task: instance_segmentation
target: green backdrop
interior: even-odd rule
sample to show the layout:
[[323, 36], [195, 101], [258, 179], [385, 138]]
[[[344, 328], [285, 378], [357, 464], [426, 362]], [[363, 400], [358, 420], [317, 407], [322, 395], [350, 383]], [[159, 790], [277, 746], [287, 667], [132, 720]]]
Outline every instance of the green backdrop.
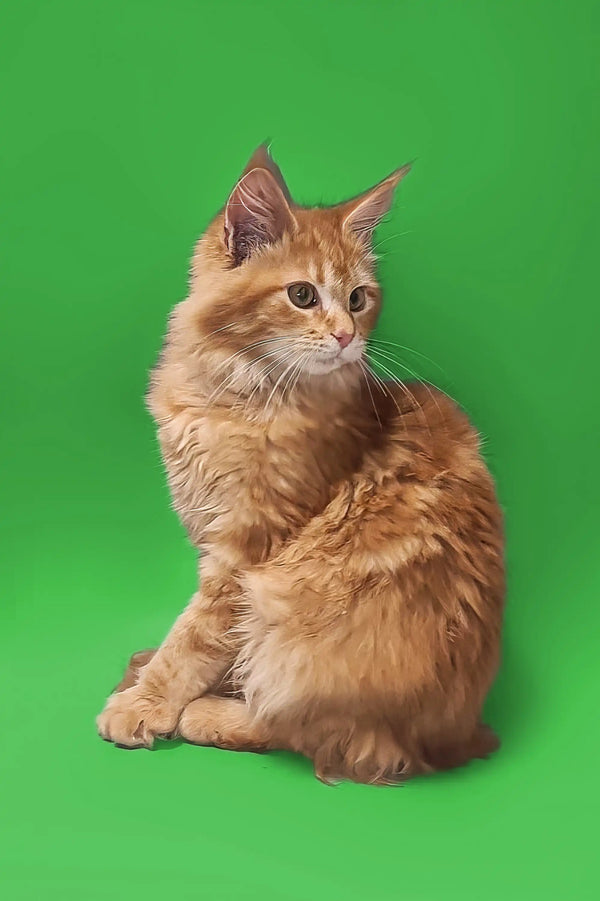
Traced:
[[[597, 371], [598, 66], [594, 56], [600, 19], [596, 2], [345, 0], [191, 2], [138, 0], [24, 1], [2, 4], [1, 279], [2, 492], [1, 765], [0, 885], [9, 899], [278, 899], [345, 901], [597, 897], [598, 785], [598, 386]], [[122, 752], [96, 738], [94, 718], [132, 651], [158, 642], [194, 588], [194, 556], [170, 507], [154, 435], [142, 398], [170, 307], [185, 294], [188, 259], [195, 239], [223, 201], [251, 150], [266, 136], [300, 202], [333, 202], [358, 192], [410, 158], [418, 160], [379, 236], [386, 304], [379, 335], [417, 349], [440, 369], [414, 355], [411, 365], [453, 394], [471, 413], [482, 432], [507, 518], [509, 578], [504, 664], [486, 711], [504, 742], [494, 759], [395, 789], [320, 785], [307, 762], [282, 753], [258, 756], [163, 744], [154, 752]]]

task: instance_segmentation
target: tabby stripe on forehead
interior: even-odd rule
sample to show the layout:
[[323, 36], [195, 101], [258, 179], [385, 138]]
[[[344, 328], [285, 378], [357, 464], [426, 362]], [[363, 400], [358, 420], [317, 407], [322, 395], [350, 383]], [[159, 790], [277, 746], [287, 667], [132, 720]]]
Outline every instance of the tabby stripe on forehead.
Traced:
[[316, 275], [316, 280], [319, 285], [326, 285], [325, 264], [323, 258], [317, 258], [315, 265]]

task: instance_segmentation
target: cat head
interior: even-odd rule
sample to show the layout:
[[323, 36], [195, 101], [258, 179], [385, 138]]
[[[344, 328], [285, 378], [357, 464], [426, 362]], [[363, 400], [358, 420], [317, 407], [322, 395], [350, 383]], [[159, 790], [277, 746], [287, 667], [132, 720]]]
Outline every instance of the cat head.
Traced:
[[330, 373], [361, 361], [368, 335], [376, 323], [382, 301], [372, 244], [373, 230], [390, 209], [395, 188], [410, 169], [408, 165], [398, 169], [374, 187], [351, 200], [329, 207], [308, 208], [295, 204], [277, 166], [264, 145], [257, 149], [230, 195], [224, 210], [217, 216], [197, 246], [192, 268], [192, 295], [197, 301], [195, 322], [205, 349], [224, 370], [233, 369], [229, 384], [251, 388], [258, 378], [266, 385]]

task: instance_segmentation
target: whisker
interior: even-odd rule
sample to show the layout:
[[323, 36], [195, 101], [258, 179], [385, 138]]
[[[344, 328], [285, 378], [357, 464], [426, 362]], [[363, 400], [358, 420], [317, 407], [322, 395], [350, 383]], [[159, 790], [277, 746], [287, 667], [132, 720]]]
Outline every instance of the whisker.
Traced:
[[395, 358], [391, 353], [382, 351], [381, 348], [374, 348], [375, 352], [383, 355], [386, 359], [391, 361], [402, 367], [412, 375], [419, 383], [423, 385], [437, 409], [441, 419], [445, 422], [445, 418], [435, 396], [431, 390], [427, 381], [419, 377], [417, 373], [400, 360]]
[[367, 369], [362, 361], [363, 360], [359, 360], [359, 365], [363, 374], [367, 387], [371, 401], [372, 406], [381, 430], [383, 427], [375, 403], [369, 380]]
[[262, 386], [272, 372], [283, 362], [287, 360], [290, 356], [296, 352], [296, 346], [294, 346], [282, 356], [275, 360], [274, 364], [269, 364], [265, 371], [261, 372], [261, 377], [248, 397], [244, 406], [246, 408], [249, 406], [252, 399], [256, 393]]
[[285, 397], [287, 391], [288, 393], [288, 398], [290, 398], [292, 387], [292, 383], [296, 373], [299, 373], [301, 368], [301, 364], [303, 360], [307, 355], [309, 351], [300, 352], [299, 356], [283, 386], [279, 400], [279, 409], [283, 404]]
[[[288, 398], [290, 397], [296, 387], [303, 372], [304, 365], [314, 352], [313, 350], [309, 348], [300, 359], [298, 366], [297, 371], [293, 372], [288, 383], [291, 382], [288, 393]], [[286, 384], [282, 397], [282, 403], [283, 401], [283, 397], [288, 386]]]
[[375, 356], [374, 362], [382, 368], [390, 377], [394, 382], [404, 389], [406, 393], [410, 396], [417, 406], [419, 406], [414, 396], [400, 377], [385, 365], [381, 360], [382, 359], [401, 365], [396, 358], [377, 348], [368, 347], [368, 352]]
[[435, 367], [447, 379], [448, 375], [442, 367], [431, 358], [411, 347], [387, 340], [382, 339], [371, 335], [368, 342], [377, 345], [389, 345], [408, 352], [425, 360]]
[[271, 392], [265, 404], [264, 409], [265, 413], [267, 411], [269, 404], [278, 387], [282, 380], [292, 367], [296, 365], [298, 360], [296, 359], [288, 366], [278, 378], [275, 383]]
[[231, 328], [243, 322], [243, 320], [237, 320], [221, 327], [207, 334], [202, 336], [205, 340], [213, 335], [217, 333]]
[[400, 407], [395, 397], [388, 387], [384, 380], [372, 369], [367, 365], [368, 372], [372, 375], [376, 382], [376, 383], [384, 395], [390, 398], [395, 405], [397, 409], [405, 432], [407, 432], [406, 425], [404, 421], [404, 413]]
[[[431, 435], [431, 430], [425, 412], [422, 407], [417, 401], [414, 395], [402, 380], [379, 359], [375, 359], [375, 363], [387, 374], [392, 381], [394, 383], [410, 397], [415, 405], [415, 409], [420, 411], [423, 420], [426, 425], [430, 435]], [[380, 355], [382, 353], [375, 349], [371, 348], [371, 353]], [[383, 358], [390, 359], [389, 357], [385, 357]]]
[[274, 356], [279, 353], [279, 349], [276, 349], [266, 352], [258, 357], [246, 362], [240, 367], [235, 369], [221, 381], [217, 387], [208, 398], [206, 403], [210, 404], [218, 394], [222, 393], [228, 383], [233, 381], [238, 377], [246, 372], [251, 371], [252, 367], [269, 356]]
[[245, 410], [249, 407], [254, 396], [262, 387], [267, 380], [271, 372], [275, 370], [281, 361], [280, 359], [276, 359], [275, 361], [270, 363], [260, 372], [258, 380], [251, 392], [245, 400], [243, 406]]
[[231, 372], [226, 375], [225, 376], [209, 396], [206, 401], [206, 404], [209, 405], [228, 387], [228, 383], [232, 383], [235, 379], [237, 377], [242, 374], [253, 365], [269, 356], [273, 356], [276, 351], [268, 351], [256, 359], [246, 363], [239, 369]]
[[292, 335], [286, 335], [282, 336], [278, 336], [259, 340], [244, 347], [229, 356], [219, 364], [217, 366], [213, 372], [216, 372], [236, 358], [246, 352], [256, 347], [270, 343], [286, 340], [295, 337]]

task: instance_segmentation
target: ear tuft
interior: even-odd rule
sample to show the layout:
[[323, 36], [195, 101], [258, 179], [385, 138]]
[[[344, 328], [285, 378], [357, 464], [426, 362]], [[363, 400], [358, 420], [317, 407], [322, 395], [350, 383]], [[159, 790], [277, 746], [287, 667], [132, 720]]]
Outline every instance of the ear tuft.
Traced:
[[271, 155], [270, 150], [270, 140], [265, 140], [262, 144], [257, 147], [247, 164], [242, 176], [248, 174], [252, 169], [261, 168], [268, 170], [275, 179], [286, 199], [291, 206], [292, 200], [289, 190], [279, 167]]
[[366, 240], [370, 240], [374, 230], [391, 208], [395, 189], [400, 182], [409, 172], [412, 164], [409, 163], [398, 169], [374, 187], [343, 205], [347, 212], [343, 222], [344, 226]]

